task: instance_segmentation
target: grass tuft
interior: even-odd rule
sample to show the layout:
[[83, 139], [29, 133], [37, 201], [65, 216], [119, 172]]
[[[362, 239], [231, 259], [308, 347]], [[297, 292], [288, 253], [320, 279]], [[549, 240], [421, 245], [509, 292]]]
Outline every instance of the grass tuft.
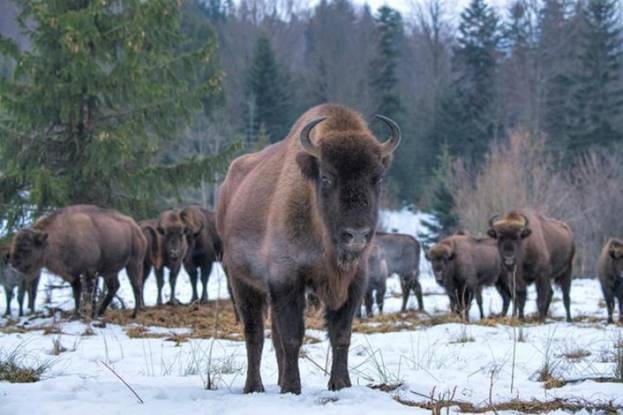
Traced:
[[51, 367], [51, 363], [49, 361], [33, 364], [26, 361], [25, 355], [21, 354], [19, 350], [23, 345], [18, 345], [15, 349], [7, 353], [3, 353], [0, 350], [0, 381], [6, 381], [12, 383], [31, 383], [38, 382], [47, 370]]

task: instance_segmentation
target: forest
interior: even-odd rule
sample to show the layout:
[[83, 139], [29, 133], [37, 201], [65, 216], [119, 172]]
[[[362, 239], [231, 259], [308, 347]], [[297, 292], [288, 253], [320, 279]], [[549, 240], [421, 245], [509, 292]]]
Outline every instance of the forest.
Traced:
[[[307, 2], [255, 0], [190, 0], [179, 3], [126, 1], [111, 14], [106, 1], [84, 2], [2, 1], [4, 36], [1, 41], [0, 124], [0, 192], [1, 216], [11, 230], [50, 209], [70, 203], [88, 202], [113, 207], [142, 218], [183, 200], [214, 206], [216, 186], [232, 156], [283, 139], [295, 119], [309, 107], [328, 101], [353, 106], [370, 120], [376, 112], [397, 120], [405, 137], [388, 176], [384, 205], [393, 207], [410, 206], [433, 213], [438, 221], [428, 224], [433, 235], [444, 235], [463, 228], [478, 230], [490, 213], [524, 205], [567, 219], [574, 227], [596, 221], [601, 229], [623, 232], [615, 205], [623, 201], [620, 144], [623, 137], [623, 29], [621, 3], [615, 0], [513, 0], [496, 9], [484, 0], [472, 0], [461, 11], [442, 0], [426, 0], [412, 4], [408, 16], [386, 5], [376, 8], [346, 0], [321, 1], [310, 7]], [[594, 254], [606, 237], [591, 225], [594, 242], [586, 242]], [[510, 173], [517, 183], [504, 182], [496, 168]], [[465, 212], [473, 208], [479, 203], [477, 218]], [[480, 183], [490, 176], [498, 178], [497, 183]], [[519, 182], [526, 196], [517, 201]], [[379, 135], [383, 126], [371, 125]]]

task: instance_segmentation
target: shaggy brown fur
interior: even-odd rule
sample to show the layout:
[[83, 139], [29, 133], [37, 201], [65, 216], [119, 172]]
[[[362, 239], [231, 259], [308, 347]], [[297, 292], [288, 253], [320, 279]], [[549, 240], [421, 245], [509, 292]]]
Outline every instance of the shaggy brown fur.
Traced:
[[[266, 148], [260, 152], [240, 157], [232, 163], [221, 189], [217, 217], [217, 228], [223, 242], [223, 264], [231, 284], [236, 305], [244, 324], [248, 362], [245, 392], [264, 391], [259, 370], [263, 339], [263, 317], [266, 303], [270, 301], [272, 320], [272, 334], [279, 370], [278, 382], [283, 392], [301, 393], [298, 359], [304, 333], [305, 286], [312, 287], [326, 307], [326, 318], [333, 360], [328, 389], [334, 390], [350, 386], [347, 361], [353, 317], [366, 283], [367, 251], [377, 223], [381, 176], [388, 165], [397, 140], [382, 144], [372, 135], [362, 117], [350, 109], [335, 105], [325, 104], [307, 111], [295, 124], [287, 138]], [[309, 143], [307, 133], [320, 117], [327, 117], [311, 130]]]
[[[98, 275], [103, 275], [107, 287], [107, 294], [97, 314], [102, 314], [110, 303], [119, 288], [118, 272], [125, 267], [134, 292], [136, 314], [143, 304], [142, 295], [142, 268], [147, 246], [147, 242], [140, 228], [134, 220], [116, 211], [89, 205], [75, 205], [60, 209], [38, 220], [31, 228], [20, 230], [13, 238], [10, 261], [13, 266], [24, 274], [31, 275], [44, 267], [63, 278], [72, 285], [76, 308], [75, 313], [79, 312], [81, 288], [87, 289], [91, 294]], [[85, 279], [87, 287], [81, 287], [81, 276]]]
[[149, 219], [138, 222], [147, 240], [147, 249], [143, 264], [143, 287], [153, 268], [156, 277], [158, 288], [157, 305], [162, 304], [162, 296], [161, 292], [164, 279], [164, 258], [165, 254], [164, 249], [164, 236], [158, 232], [158, 219]]
[[402, 290], [402, 304], [401, 311], [406, 311], [409, 295], [413, 291], [418, 302], [418, 307], [420, 311], [424, 310], [421, 286], [419, 282], [420, 244], [416, 239], [409, 235], [397, 233], [391, 233], [377, 232], [375, 238], [383, 249], [386, 257], [389, 275], [396, 274], [399, 276]]
[[570, 288], [572, 276], [572, 267], [575, 250], [572, 231], [568, 225], [561, 221], [549, 218], [531, 210], [512, 211], [495, 221], [493, 217], [487, 234], [498, 240], [498, 247], [503, 265], [511, 275], [515, 270], [515, 277], [510, 283], [516, 287], [515, 292], [516, 298], [513, 315], [519, 312], [519, 317], [524, 318], [523, 310], [526, 299], [526, 286], [535, 281], [537, 288], [537, 303], [541, 321], [546, 318], [553, 293], [551, 281], [555, 282], [561, 287], [568, 321], [571, 321], [570, 308]]
[[[190, 278], [193, 290], [191, 302], [199, 300], [203, 304], [208, 302], [207, 287], [213, 263], [221, 258], [222, 252], [221, 240], [216, 230], [216, 221], [214, 213], [198, 206], [190, 206], [185, 208], [181, 211], [181, 215], [190, 223], [194, 223], [194, 231], [188, 235], [188, 243], [189, 247], [188, 252], [184, 260], [184, 267]], [[197, 269], [201, 271], [202, 293], [200, 300], [199, 298], [197, 288], [198, 273]]]
[[615, 304], [615, 300], [618, 300], [619, 306], [619, 322], [623, 322], [623, 240], [615, 238], [611, 238], [604, 246], [598, 261], [598, 275], [607, 308], [608, 316], [608, 323], [613, 323], [613, 315]]
[[469, 321], [469, 310], [472, 299], [475, 295], [480, 314], [480, 319], [484, 318], [482, 299], [482, 286], [495, 286], [503, 300], [502, 316], [506, 315], [509, 307], [511, 294], [506, 275], [502, 268], [495, 239], [476, 237], [463, 233], [448, 237], [432, 247], [426, 254], [426, 258], [431, 262], [436, 281], [445, 288], [450, 300], [452, 311], [461, 315]]

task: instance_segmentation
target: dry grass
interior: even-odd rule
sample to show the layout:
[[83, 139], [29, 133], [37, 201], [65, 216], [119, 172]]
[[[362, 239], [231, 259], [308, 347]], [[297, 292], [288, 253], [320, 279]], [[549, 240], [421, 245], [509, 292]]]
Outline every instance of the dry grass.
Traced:
[[591, 355], [591, 352], [587, 350], [581, 349], [574, 349], [576, 350], [571, 350], [564, 353], [559, 356], [566, 358], [568, 360], [572, 361], [576, 361], [581, 360]]
[[44, 373], [50, 368], [50, 362], [37, 363], [27, 362], [24, 355], [20, 354], [19, 349], [20, 351], [22, 345], [18, 345], [15, 349], [9, 352], [4, 352], [0, 349], [0, 381], [6, 381], [12, 383], [33, 383], [39, 381]]

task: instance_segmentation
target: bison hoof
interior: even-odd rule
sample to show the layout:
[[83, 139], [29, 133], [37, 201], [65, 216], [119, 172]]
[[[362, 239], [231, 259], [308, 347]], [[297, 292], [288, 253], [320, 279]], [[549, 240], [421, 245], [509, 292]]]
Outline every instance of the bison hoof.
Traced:
[[244, 388], [244, 392], [245, 394], [252, 393], [263, 393], [265, 390], [261, 380], [258, 379], [258, 380], [250, 382], [248, 380]]
[[173, 306], [177, 306], [181, 305], [181, 302], [175, 298], [173, 298], [167, 302], [167, 304]]
[[298, 385], [294, 384], [289, 384], [287, 385], [282, 385], [281, 388], [281, 394], [290, 393], [298, 395], [301, 394], [301, 386], [299, 383]]
[[347, 387], [351, 387], [351, 382], [348, 376], [338, 377], [337, 376], [331, 378], [328, 385], [328, 389], [331, 391], [335, 391], [340, 390]]
[[199, 302], [201, 304], [208, 304], [208, 298], [206, 297], [202, 297]]

